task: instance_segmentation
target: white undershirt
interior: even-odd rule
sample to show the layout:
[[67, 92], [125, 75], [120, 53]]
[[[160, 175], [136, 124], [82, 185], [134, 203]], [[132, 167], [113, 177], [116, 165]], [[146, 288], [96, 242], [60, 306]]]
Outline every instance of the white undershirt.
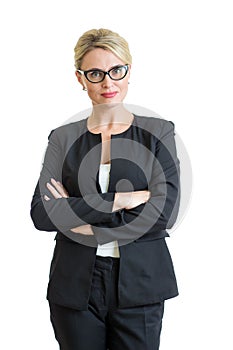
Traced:
[[[100, 245], [98, 245], [96, 255], [101, 256], [107, 257], [108, 256], [118, 258], [120, 257], [119, 247], [117, 241], [113, 241], [106, 244]], [[102, 193], [103, 193], [107, 192], [109, 183], [110, 164], [100, 164], [99, 175], [99, 182]]]

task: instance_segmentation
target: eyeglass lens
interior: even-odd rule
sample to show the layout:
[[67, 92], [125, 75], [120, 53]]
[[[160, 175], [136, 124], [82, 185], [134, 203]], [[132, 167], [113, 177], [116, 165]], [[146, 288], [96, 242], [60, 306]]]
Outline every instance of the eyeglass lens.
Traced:
[[[127, 66], [118, 66], [113, 68], [108, 72], [108, 74], [112, 80], [120, 80], [124, 78], [127, 72]], [[87, 79], [90, 81], [95, 83], [103, 81], [107, 73], [103, 71], [99, 70], [91, 70], [93, 71], [88, 71], [86, 74]]]

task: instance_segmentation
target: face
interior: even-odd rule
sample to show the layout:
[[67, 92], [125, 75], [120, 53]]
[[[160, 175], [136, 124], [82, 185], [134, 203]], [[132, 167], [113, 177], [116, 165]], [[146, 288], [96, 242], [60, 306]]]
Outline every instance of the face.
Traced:
[[[98, 83], [92, 83], [88, 81], [84, 75], [77, 72], [76, 73], [78, 80], [82, 86], [86, 88], [93, 105], [108, 103], [119, 103], [123, 102], [128, 90], [128, 83], [130, 75], [130, 65], [126, 76], [121, 80], [116, 81], [111, 79], [107, 74], [103, 81]], [[124, 65], [127, 63], [122, 61], [115, 55], [110, 51], [99, 48], [96, 48], [86, 54], [83, 59], [81, 67], [81, 70], [85, 71], [92, 69], [99, 69], [104, 71], [108, 71], [112, 68], [119, 65]]]

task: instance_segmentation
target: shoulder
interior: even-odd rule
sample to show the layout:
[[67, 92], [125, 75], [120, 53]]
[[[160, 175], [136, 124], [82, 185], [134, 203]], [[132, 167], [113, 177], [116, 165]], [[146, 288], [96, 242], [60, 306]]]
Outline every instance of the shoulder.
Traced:
[[52, 130], [49, 135], [49, 140], [54, 139], [52, 140], [56, 140], [61, 143], [62, 143], [66, 142], [71, 143], [73, 142], [83, 135], [87, 131], [86, 126], [86, 119], [82, 119], [82, 120], [66, 124], [64, 124]]
[[148, 116], [134, 115], [135, 117], [134, 121], [134, 125], [143, 129], [147, 131], [155, 136], [159, 139], [161, 138], [167, 133], [174, 130], [174, 123], [171, 121], [164, 119], [159, 116], [155, 116], [155, 117]]

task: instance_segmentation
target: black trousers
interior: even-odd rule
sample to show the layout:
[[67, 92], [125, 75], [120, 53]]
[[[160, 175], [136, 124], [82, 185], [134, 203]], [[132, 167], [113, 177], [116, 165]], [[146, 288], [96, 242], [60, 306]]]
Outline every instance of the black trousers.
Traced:
[[164, 302], [148, 305], [120, 309], [118, 308], [117, 289], [119, 266], [119, 259], [107, 257], [97, 257], [93, 277], [91, 294], [87, 311], [81, 311], [68, 308], [54, 304], [50, 302], [50, 308], [51, 320], [54, 330], [56, 338], [60, 346], [60, 350], [159, 350], [160, 337], [164, 307]]

